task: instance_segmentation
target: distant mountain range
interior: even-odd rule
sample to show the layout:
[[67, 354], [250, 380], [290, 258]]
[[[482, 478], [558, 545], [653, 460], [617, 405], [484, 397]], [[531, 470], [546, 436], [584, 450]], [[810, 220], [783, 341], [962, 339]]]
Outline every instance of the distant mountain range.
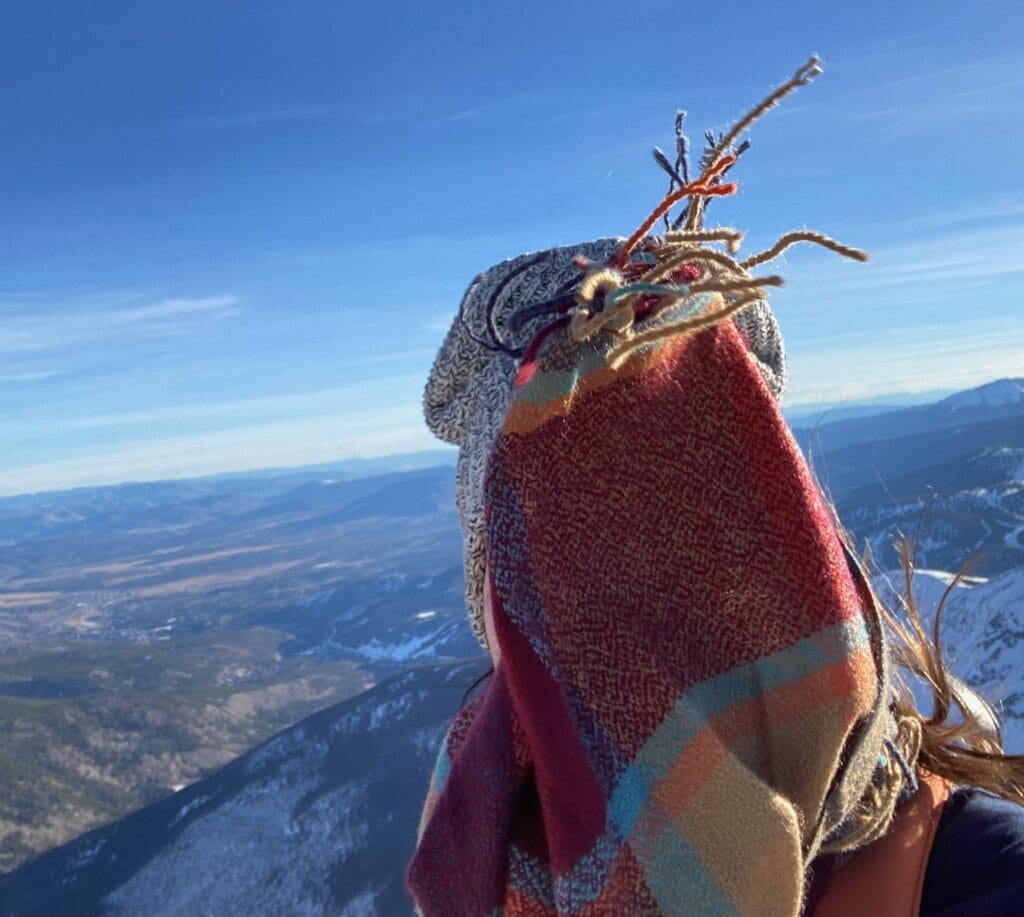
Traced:
[[917, 543], [919, 564], [953, 570], [976, 558], [976, 572], [987, 575], [1002, 573], [1024, 563], [1024, 544], [1020, 538], [1024, 512], [1024, 380], [1006, 379], [948, 397], [934, 404], [909, 407], [877, 415], [822, 424], [815, 428], [794, 430], [826, 492], [832, 497], [844, 522], [862, 543], [868, 543], [881, 566], [892, 567], [896, 559], [891, 546], [902, 533]]
[[864, 417], [901, 409], [910, 406], [933, 403], [955, 392], [955, 389], [939, 389], [917, 393], [887, 394], [858, 399], [846, 399], [838, 401], [816, 401], [785, 405], [783, 412], [793, 427], [806, 427], [858, 417]]
[[808, 424], [797, 419], [791, 422], [801, 446], [813, 452], [829, 453], [857, 443], [872, 443], [919, 434], [947, 430], [989, 422], [1024, 417], [1024, 378], [998, 380], [979, 387], [950, 395], [936, 402], [892, 409], [862, 417], [830, 419], [827, 413], [816, 423]]
[[321, 490], [319, 499], [337, 507], [339, 499], [354, 491], [332, 485], [351, 484], [355, 492], [372, 493], [374, 480], [390, 476], [396, 481], [409, 472], [454, 465], [455, 450], [429, 450], [421, 452], [370, 459], [354, 459], [323, 465], [189, 479], [146, 482], [0, 497], [0, 545], [17, 543], [32, 539], [70, 535], [154, 530], [169, 525], [191, 525], [209, 518], [218, 518], [251, 510], [261, 511], [274, 502], [305, 501]]
[[[445, 466], [350, 477], [321, 473], [126, 486], [0, 503], [0, 535], [18, 539], [0, 554], [0, 601], [17, 590], [71, 589], [77, 575], [114, 610], [126, 595], [121, 628], [152, 620], [149, 628], [123, 631], [133, 641], [160, 632], [168, 610], [138, 598], [145, 589], [173, 589], [167, 609], [188, 597], [188, 625], [201, 634], [214, 627], [218, 648], [234, 633], [288, 635], [273, 642], [274, 661], [258, 662], [285, 676], [289, 666], [350, 666], [385, 681], [364, 693], [316, 713], [198, 783], [60, 847], [0, 878], [0, 915], [68, 914], [408, 914], [400, 876], [411, 845], [429, 766], [445, 723], [483, 664], [457, 661], [476, 652], [462, 613], [462, 586], [448, 453]], [[914, 585], [926, 617], [954, 571], [975, 557], [977, 578], [954, 590], [945, 616], [945, 644], [956, 671], [1001, 704], [1009, 748], [1024, 753], [1024, 380], [1011, 378], [933, 402], [858, 417], [834, 416], [793, 430], [847, 526], [883, 570], [897, 567], [890, 544], [901, 532], [916, 540], [920, 573]], [[285, 571], [207, 596], [186, 591], [197, 575], [228, 578], [253, 550], [262, 566]], [[47, 690], [60, 680], [48, 670], [11, 691]], [[31, 606], [7, 618], [0, 603], [0, 631], [30, 618]], [[87, 673], [59, 684], [94, 690]], [[85, 552], [72, 577], [67, 561], [72, 552]], [[39, 583], [26, 572], [43, 569]]]

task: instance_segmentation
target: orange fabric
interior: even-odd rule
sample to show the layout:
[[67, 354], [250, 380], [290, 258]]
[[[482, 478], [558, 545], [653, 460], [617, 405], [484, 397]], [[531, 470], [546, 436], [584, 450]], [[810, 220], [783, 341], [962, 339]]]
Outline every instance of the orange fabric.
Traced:
[[648, 233], [660, 217], [679, 201], [688, 196], [716, 197], [732, 195], [738, 190], [735, 182], [713, 186], [708, 182], [721, 175], [736, 162], [737, 156], [733, 154], [728, 154], [715, 162], [699, 179], [669, 193], [624, 244], [612, 262], [616, 266], [623, 267], [628, 263], [629, 257], [639, 243]]
[[898, 809], [889, 832], [885, 836], [854, 854], [850, 861], [832, 875], [812, 917], [918, 917], [928, 860], [943, 808], [951, 789], [949, 782], [930, 774], [921, 773], [919, 791], [906, 803]]

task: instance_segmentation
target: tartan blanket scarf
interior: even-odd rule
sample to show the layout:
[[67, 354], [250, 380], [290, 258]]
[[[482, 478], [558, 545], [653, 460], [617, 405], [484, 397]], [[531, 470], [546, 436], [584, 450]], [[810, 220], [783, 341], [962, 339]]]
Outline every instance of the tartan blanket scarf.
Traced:
[[420, 912], [427, 915], [684, 914], [788, 915], [800, 912], [806, 869], [821, 843], [856, 807], [877, 762], [884, 678], [880, 635], [850, 570], [830, 514], [768, 389], [732, 321], [699, 332], [659, 340], [612, 369], [606, 357], [614, 335], [604, 331], [585, 341], [554, 334], [517, 388], [489, 458], [485, 483], [488, 584], [501, 660], [482, 695], [458, 714], [440, 751], [407, 881]]

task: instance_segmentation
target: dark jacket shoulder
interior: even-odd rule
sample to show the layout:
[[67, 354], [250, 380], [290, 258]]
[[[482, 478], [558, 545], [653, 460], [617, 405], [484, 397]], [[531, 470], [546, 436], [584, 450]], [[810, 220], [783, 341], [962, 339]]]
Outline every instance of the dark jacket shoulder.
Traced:
[[954, 792], [946, 802], [931, 851], [924, 881], [920, 914], [924, 917], [1000, 917], [1024, 914], [1024, 808], [977, 789], [961, 788]]

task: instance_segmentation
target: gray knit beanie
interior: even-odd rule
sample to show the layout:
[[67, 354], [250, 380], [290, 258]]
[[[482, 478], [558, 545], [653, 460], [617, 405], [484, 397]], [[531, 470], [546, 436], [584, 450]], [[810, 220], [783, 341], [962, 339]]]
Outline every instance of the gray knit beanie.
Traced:
[[[456, 480], [456, 503], [464, 538], [465, 590], [470, 624], [480, 644], [487, 649], [483, 615], [483, 592], [485, 575], [483, 489], [485, 465], [492, 443], [507, 410], [517, 364], [516, 349], [526, 345], [551, 314], [538, 316], [513, 333], [509, 318], [523, 308], [567, 292], [582, 276], [575, 262], [580, 256], [597, 265], [607, 262], [623, 244], [621, 238], [606, 238], [519, 256], [496, 265], [477, 277], [467, 289], [456, 317], [433, 364], [424, 392], [424, 415], [429, 429], [443, 441], [459, 446]], [[737, 315], [735, 321], [768, 387], [780, 398], [787, 382], [787, 368], [781, 333], [768, 303], [759, 300]]]

